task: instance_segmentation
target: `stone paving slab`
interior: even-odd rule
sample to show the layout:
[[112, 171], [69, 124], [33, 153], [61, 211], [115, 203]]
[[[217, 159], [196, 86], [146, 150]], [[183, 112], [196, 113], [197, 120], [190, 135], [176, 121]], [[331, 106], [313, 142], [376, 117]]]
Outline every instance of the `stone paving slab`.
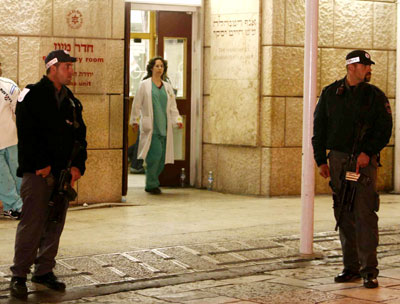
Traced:
[[338, 266], [325, 266], [324, 267], [318, 266], [314, 266], [299, 268], [294, 271], [291, 269], [282, 269], [276, 270], [271, 272], [272, 275], [276, 275], [287, 278], [293, 278], [301, 280], [305, 280], [320, 278], [324, 278], [328, 276], [334, 277], [338, 273], [343, 269], [342, 265]]
[[245, 258], [244, 260], [248, 259], [252, 260], [257, 259], [263, 259], [270, 258], [273, 256], [266, 250], [248, 250], [253, 248], [241, 242], [223, 242], [225, 243], [221, 243], [213, 244], [217, 251], [215, 252], [222, 251], [231, 251], [235, 254], [240, 256], [241, 258]]
[[187, 272], [188, 269], [182, 266], [183, 265], [176, 264], [174, 260], [165, 259], [151, 251], [147, 251], [131, 252], [127, 252], [128, 255], [135, 258], [140, 261], [148, 265], [157, 270], [161, 273], [170, 274], [177, 274]]
[[216, 294], [221, 296], [236, 297], [240, 299], [251, 300], [270, 298], [271, 299], [276, 296], [280, 294], [286, 294], [290, 292], [295, 291], [301, 290], [302, 289], [295, 286], [283, 285], [274, 283], [270, 283], [267, 281], [260, 282], [255, 282], [244, 284], [235, 284], [223, 286], [208, 288], [208, 291]]
[[255, 302], [246, 301], [242, 301], [235, 298], [233, 298], [222, 296], [216, 296], [218, 297], [208, 298], [204, 298], [186, 301], [184, 301], [181, 303], [188, 304], [206, 304], [204, 303], [211, 304], [228, 304], [226, 303], [233, 304], [243, 304], [247, 303], [254, 304]]
[[272, 239], [264, 239], [248, 240], [247, 239], [245, 243], [247, 244], [251, 247], [258, 248], [263, 249], [261, 248], [267, 249], [271, 247], [281, 247], [282, 245], [275, 241], [271, 238]]
[[201, 244], [197, 245], [190, 246], [190, 248], [194, 250], [199, 252], [202, 255], [208, 257], [210, 261], [215, 260], [218, 265], [224, 265], [222, 264], [241, 262], [243, 261], [243, 259], [231, 253], [210, 254], [210, 252], [213, 253], [219, 250], [212, 244]]
[[308, 279], [309, 281], [316, 282], [322, 285], [326, 284], [330, 284], [335, 282], [334, 281], [333, 277], [329, 276], [328, 277], [314, 278]]
[[380, 275], [379, 278], [379, 286], [384, 287], [396, 287], [400, 288], [400, 279], [395, 279], [388, 277], [387, 277]]
[[262, 281], [267, 281], [271, 280], [276, 279], [276, 276], [268, 275], [254, 275], [252, 276], [247, 276], [235, 278], [230, 279], [220, 280], [217, 282], [216, 282], [215, 286], [226, 284], [227, 285], [244, 284]]
[[379, 275], [382, 276], [396, 279], [400, 279], [400, 268], [390, 268], [392, 269], [388, 269], [380, 271]]
[[380, 302], [397, 299], [399, 302], [400, 298], [400, 290], [396, 290], [391, 288], [380, 287], [375, 289], [367, 289], [363, 287], [351, 289], [346, 289], [334, 291], [330, 292], [337, 295], [345, 296], [362, 300], [367, 300], [371, 301]]
[[[354, 282], [346, 283], [333, 283], [318, 285], [313, 285], [312, 288], [316, 290], [327, 292], [338, 290], [348, 289], [355, 288], [362, 286], [362, 281], [361, 279], [359, 280]], [[329, 280], [332, 282], [333, 281], [333, 277]]]
[[[242, 267], [247, 265], [282, 262], [291, 262], [290, 257], [296, 260], [298, 249], [298, 237], [290, 236], [270, 239], [252, 240], [247, 242], [237, 241], [193, 245], [189, 246], [178, 246], [166, 248], [157, 248], [150, 250], [141, 250], [122, 253], [115, 253], [93, 256], [59, 259], [56, 271], [61, 278], [76, 278], [74, 286], [83, 286], [81, 284], [107, 284], [129, 280], [140, 280], [169, 275], [179, 275], [185, 273], [204, 271], [216, 271], [226, 268]], [[325, 233], [318, 236], [319, 241], [327, 238], [333, 241], [336, 237]], [[4, 269], [4, 276], [9, 275], [8, 264], [0, 269]], [[259, 250], [260, 246], [272, 248]], [[2, 276], [0, 272], [0, 280]]]
[[104, 267], [95, 260], [90, 257], [82, 257], [80, 258], [63, 259], [62, 261], [64, 266], [70, 267], [71, 270], [76, 270], [77, 273], [85, 273], [87, 278], [90, 278], [91, 282], [95, 284], [104, 283], [109, 283], [121, 281], [124, 277], [117, 273], [113, 272], [109, 267]]
[[120, 254], [113, 254], [109, 255], [104, 255], [96, 256], [96, 258], [111, 266], [112, 265], [131, 278], [135, 279], [142, 278], [149, 278], [157, 276], [154, 272], [150, 271], [150, 269], [145, 267], [142, 263], [134, 263], [126, 257]]
[[[218, 295], [209, 291], [210, 289], [206, 290], [208, 291], [198, 291], [200, 290], [174, 293], [162, 294], [157, 296], [157, 298], [170, 302], [174, 302], [183, 303], [189, 301], [197, 300], [201, 300], [205, 302], [209, 302], [208, 301], [207, 299], [218, 298]], [[231, 298], [225, 297], [226, 298], [225, 302], [235, 300], [235, 298]]]
[[194, 254], [180, 247], [176, 248], [170, 248], [160, 249], [160, 251], [170, 256], [175, 258], [177, 260], [181, 261], [186, 264], [191, 266], [194, 270], [200, 271], [205, 270], [210, 270], [215, 269], [215, 263], [213, 263], [201, 256], [197, 255]]
[[283, 277], [280, 277], [269, 280], [269, 282], [276, 283], [293, 286], [301, 287], [305, 288], [317, 285], [319, 285], [319, 283], [305, 280], [301, 280], [297, 279]]
[[294, 303], [292, 304], [308, 303], [313, 304], [331, 299], [336, 299], [341, 298], [341, 296], [308, 289], [300, 288], [296, 286], [265, 282], [254, 282], [256, 283], [234, 285], [214, 288], [209, 289], [210, 291], [224, 296], [233, 297], [237, 297], [244, 300], [254, 301], [258, 303]]
[[[241, 240], [156, 248], [143, 249], [126, 252], [116, 252], [105, 254], [57, 259], [56, 273], [68, 286], [68, 292], [64, 295], [40, 293], [30, 283], [28, 286], [31, 292], [30, 301], [45, 299], [49, 302], [80, 303], [217, 303], [324, 303], [328, 304], [343, 303], [400, 303], [400, 249], [400, 230], [386, 229], [381, 232], [383, 244], [378, 255], [380, 263], [380, 288], [373, 290], [362, 288], [362, 281], [344, 284], [333, 283], [333, 277], [342, 270], [341, 253], [338, 249], [338, 235], [333, 232], [326, 232], [315, 235], [315, 247], [324, 253], [321, 257], [317, 255], [308, 259], [298, 255], [299, 236], [274, 237], [269, 239]], [[0, 303], [5, 303], [8, 292], [7, 288], [10, 277], [9, 265], [0, 265]]]
[[[367, 304], [378, 303], [372, 301], [362, 300], [351, 298], [346, 297], [340, 299], [330, 300], [318, 303], [319, 304]], [[384, 303], [387, 304], [387, 302]], [[393, 302], [392, 304], [394, 304]]]
[[393, 300], [385, 301], [384, 304], [398, 304], [399, 303], [399, 299], [397, 299]]
[[163, 294], [186, 292], [190, 291], [206, 289], [219, 286], [230, 285], [230, 279], [222, 279], [220, 280], [207, 280], [182, 284], [174, 285], [170, 285], [162, 287], [145, 289], [137, 291], [137, 293], [143, 295], [147, 296], [156, 297]]
[[114, 294], [98, 297], [89, 297], [71, 301], [63, 302], [64, 303], [72, 304], [85, 303], [110, 304], [114, 304], [118, 303], [127, 304], [165, 304], [172, 303], [152, 297], [143, 296], [134, 292], [126, 292], [121, 294]]
[[250, 301], [244, 300], [238, 300], [240, 301], [236, 301], [231, 303], [226, 303], [229, 304], [249, 304], [260, 303], [255, 301], [251, 301], [249, 300]]

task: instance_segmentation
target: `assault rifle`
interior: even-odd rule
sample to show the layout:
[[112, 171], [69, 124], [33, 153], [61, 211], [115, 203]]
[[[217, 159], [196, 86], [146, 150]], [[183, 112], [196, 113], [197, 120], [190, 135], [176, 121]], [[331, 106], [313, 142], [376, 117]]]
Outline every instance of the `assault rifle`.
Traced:
[[50, 214], [49, 218], [51, 222], [59, 223], [62, 219], [64, 211], [67, 207], [69, 202], [75, 200], [77, 195], [76, 191], [71, 187], [71, 182], [72, 178], [71, 171], [72, 162], [80, 151], [81, 147], [79, 142], [75, 141], [71, 154], [71, 156], [67, 164], [66, 168], [61, 171], [60, 176], [56, 184], [49, 202], [50, 210]]
[[371, 181], [369, 177], [364, 174], [360, 173], [356, 173], [357, 159], [359, 154], [356, 153], [359, 144], [365, 132], [365, 126], [358, 126], [357, 135], [354, 142], [352, 152], [348, 160], [347, 161], [341, 176], [341, 185], [339, 195], [338, 206], [338, 210], [337, 214], [336, 221], [335, 231], [337, 231], [344, 211], [346, 210], [350, 212], [352, 211], [354, 206], [354, 202], [357, 190], [357, 184], [369, 185]]
[[370, 177], [364, 174], [355, 172], [349, 170], [354, 170], [356, 167], [357, 159], [357, 155], [352, 154], [347, 163], [341, 179], [342, 180], [339, 194], [338, 215], [336, 221], [335, 231], [337, 231], [344, 211], [346, 210], [350, 212], [353, 210], [354, 204], [357, 188], [357, 184], [369, 185], [371, 181]]
[[335, 231], [337, 231], [340, 223], [340, 221], [343, 215], [344, 210], [351, 211], [353, 208], [357, 187], [357, 182], [360, 176], [360, 175], [355, 172], [350, 170], [355, 170], [357, 161], [357, 154], [352, 153], [346, 164], [345, 169], [342, 174], [341, 179], [341, 185], [339, 195], [338, 210], [336, 222]]

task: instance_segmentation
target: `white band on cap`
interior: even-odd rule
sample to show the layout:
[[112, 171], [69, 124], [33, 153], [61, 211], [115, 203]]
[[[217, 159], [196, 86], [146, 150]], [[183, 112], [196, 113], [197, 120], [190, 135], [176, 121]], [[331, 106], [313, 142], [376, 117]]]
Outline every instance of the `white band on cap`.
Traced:
[[351, 58], [347, 60], [346, 61], [346, 65], [348, 65], [354, 63], [360, 62], [360, 57], [353, 57], [355, 58]]
[[54, 58], [47, 63], [46, 64], [46, 69], [47, 69], [59, 61], [58, 60], [57, 58]]

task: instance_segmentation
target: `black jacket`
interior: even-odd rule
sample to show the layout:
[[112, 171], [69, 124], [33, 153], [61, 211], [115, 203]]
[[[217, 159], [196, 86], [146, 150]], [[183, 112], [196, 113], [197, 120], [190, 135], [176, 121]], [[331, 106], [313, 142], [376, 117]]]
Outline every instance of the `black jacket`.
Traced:
[[359, 153], [363, 152], [370, 156], [378, 154], [385, 146], [389, 142], [392, 130], [392, 117], [389, 103], [384, 93], [374, 85], [363, 82], [352, 88], [348, 86], [344, 78], [324, 88], [322, 92], [314, 113], [314, 134], [312, 140], [315, 160], [318, 166], [327, 163], [326, 149], [335, 150], [347, 153], [352, 153], [355, 139], [358, 133], [361, 133], [361, 140], [356, 146], [355, 153]]
[[[25, 90], [29, 89], [28, 93], [23, 97], [24, 90], [21, 94], [16, 109], [16, 120], [18, 136], [18, 155], [19, 167], [17, 171], [17, 175], [22, 177], [25, 172], [35, 173], [36, 170], [42, 169], [50, 165], [53, 176], [58, 176], [61, 170], [66, 167], [72, 151], [74, 141], [79, 141], [81, 149], [71, 165], [79, 168], [82, 175], [85, 173], [85, 163], [87, 156], [86, 127], [82, 118], [82, 105], [79, 100], [75, 98], [70, 90], [66, 87], [67, 95], [62, 101], [59, 109], [55, 93], [57, 91], [52, 83], [45, 75], [38, 83], [32, 85], [28, 85]], [[75, 107], [76, 119], [77, 124], [74, 127], [74, 109]]]

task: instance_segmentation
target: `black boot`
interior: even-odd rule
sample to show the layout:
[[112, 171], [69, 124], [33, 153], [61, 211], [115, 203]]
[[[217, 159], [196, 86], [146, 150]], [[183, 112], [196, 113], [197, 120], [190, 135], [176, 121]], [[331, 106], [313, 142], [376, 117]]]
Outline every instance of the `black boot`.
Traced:
[[158, 188], [146, 189], [144, 190], [149, 193], [154, 195], [158, 195], [162, 193], [160, 189], [157, 187]]
[[50, 289], [52, 289], [58, 291], [64, 291], [66, 287], [65, 283], [58, 281], [57, 277], [55, 276], [53, 272], [49, 272], [49, 273], [39, 276], [34, 275], [31, 280], [32, 282], [44, 285]]
[[377, 278], [373, 275], [368, 273], [366, 277], [363, 277], [363, 284], [365, 288], [370, 288], [368, 289], [377, 288], [379, 286]]
[[26, 278], [18, 277], [13, 276], [10, 283], [10, 294], [11, 296], [16, 298], [25, 299], [27, 298], [28, 292], [26, 284]]
[[352, 282], [357, 280], [361, 278], [360, 274], [355, 272], [351, 272], [351, 271], [345, 269], [342, 273], [338, 274], [334, 279], [335, 282], [337, 283], [341, 283]]

